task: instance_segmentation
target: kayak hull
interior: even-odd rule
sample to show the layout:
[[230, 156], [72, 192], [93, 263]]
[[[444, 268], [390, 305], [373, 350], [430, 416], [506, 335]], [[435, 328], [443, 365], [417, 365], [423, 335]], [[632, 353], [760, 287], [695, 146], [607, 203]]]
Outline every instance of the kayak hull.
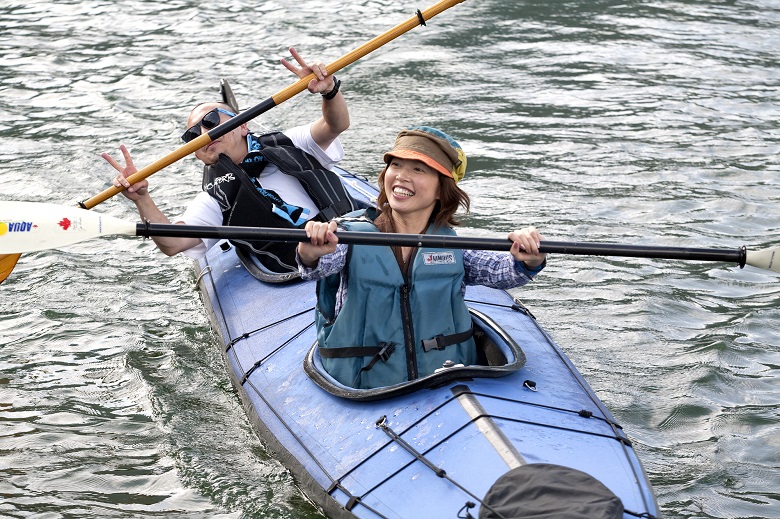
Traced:
[[[305, 494], [331, 517], [453, 518], [479, 514], [482, 501], [497, 479], [512, 469], [530, 464], [554, 464], [586, 473], [619, 497], [626, 511], [624, 518], [657, 516], [657, 504], [646, 475], [627, 436], [570, 361], [530, 313], [505, 291], [469, 286], [466, 298], [476, 323], [495, 334], [494, 342], [515, 343], [522, 351], [515, 368], [485, 377], [455, 370], [426, 387], [367, 398], [336, 396], [325, 390], [309, 376], [316, 337], [314, 322], [315, 283], [299, 281], [281, 284], [265, 283], [249, 274], [231, 246], [227, 251], [214, 246], [205, 258], [197, 262], [198, 284], [214, 330], [219, 337], [228, 373], [257, 432], [295, 476]], [[341, 172], [354, 197], [370, 201], [376, 189], [363, 179]]]

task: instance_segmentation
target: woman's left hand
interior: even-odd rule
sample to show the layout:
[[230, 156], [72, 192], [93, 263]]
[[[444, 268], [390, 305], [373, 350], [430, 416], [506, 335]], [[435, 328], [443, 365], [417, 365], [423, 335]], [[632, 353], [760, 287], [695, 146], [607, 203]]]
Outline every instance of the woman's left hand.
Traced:
[[530, 268], [535, 268], [542, 264], [547, 255], [539, 252], [540, 242], [544, 239], [535, 227], [532, 226], [510, 232], [507, 238], [514, 243], [510, 250], [513, 257], [518, 261], [522, 261]]

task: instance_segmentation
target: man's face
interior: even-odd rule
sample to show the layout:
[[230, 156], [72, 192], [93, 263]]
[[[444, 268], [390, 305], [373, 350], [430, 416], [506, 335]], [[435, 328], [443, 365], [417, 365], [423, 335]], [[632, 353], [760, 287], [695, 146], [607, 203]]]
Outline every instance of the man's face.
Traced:
[[[236, 164], [240, 163], [247, 154], [246, 136], [248, 132], [248, 127], [244, 124], [195, 151], [195, 157], [207, 164], [213, 164], [217, 162], [219, 155], [224, 153]], [[217, 103], [206, 103], [198, 106], [192, 111], [187, 121], [187, 128], [199, 132], [208, 131], [208, 121], [204, 126], [203, 121], [204, 117], [209, 121], [214, 120], [214, 114], [209, 114], [217, 109], [216, 114], [219, 118], [220, 125], [232, 117], [222, 111], [229, 111], [226, 107]]]

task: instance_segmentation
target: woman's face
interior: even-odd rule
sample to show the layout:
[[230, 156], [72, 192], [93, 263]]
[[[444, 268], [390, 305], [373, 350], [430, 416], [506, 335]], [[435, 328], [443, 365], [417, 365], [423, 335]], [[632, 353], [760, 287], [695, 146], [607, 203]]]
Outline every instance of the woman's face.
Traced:
[[427, 221], [435, 208], [436, 202], [440, 197], [439, 173], [421, 161], [391, 157], [386, 170], [383, 187], [387, 196], [389, 204], [393, 211], [400, 216], [419, 216]]

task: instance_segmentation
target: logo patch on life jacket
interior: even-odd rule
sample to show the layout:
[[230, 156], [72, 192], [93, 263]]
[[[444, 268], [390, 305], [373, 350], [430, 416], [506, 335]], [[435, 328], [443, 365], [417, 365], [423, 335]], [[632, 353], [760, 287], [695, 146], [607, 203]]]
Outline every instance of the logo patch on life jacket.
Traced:
[[440, 252], [427, 252], [423, 253], [423, 259], [424, 265], [434, 265], [455, 264], [456, 262], [454, 252], [450, 251], [444, 251]]
[[215, 178], [213, 182], [208, 184], [206, 187], [207, 190], [211, 190], [216, 186], [224, 182], [230, 182], [236, 179], [231, 171], [223, 176]]

